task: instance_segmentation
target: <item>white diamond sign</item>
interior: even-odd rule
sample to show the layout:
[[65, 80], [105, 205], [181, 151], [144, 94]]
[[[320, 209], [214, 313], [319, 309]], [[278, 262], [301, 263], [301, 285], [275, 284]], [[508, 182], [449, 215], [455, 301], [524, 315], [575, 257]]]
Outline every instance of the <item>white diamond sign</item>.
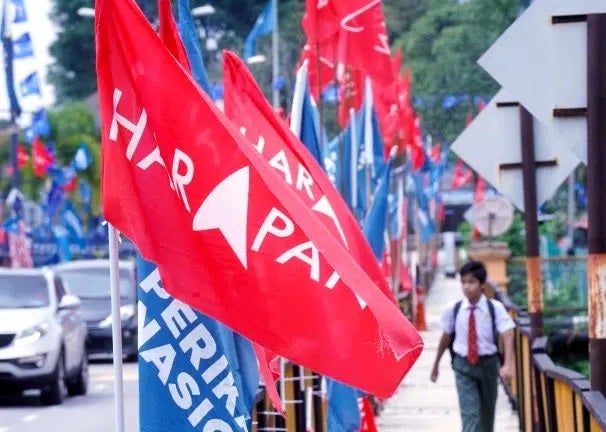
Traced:
[[554, 117], [554, 109], [583, 109], [587, 107], [587, 24], [583, 19], [583, 14], [606, 13], [606, 0], [535, 0], [527, 9], [500, 37], [486, 52], [478, 62], [493, 78], [532, 114], [551, 130], [553, 141], [568, 147], [586, 164], [587, 158], [587, 124], [585, 115], [578, 115], [570, 117]]
[[[510, 104], [517, 101], [502, 89], [487, 106], [463, 132], [452, 145], [450, 149], [462, 159], [473, 169], [482, 176], [517, 208], [524, 212], [524, 191], [521, 168], [502, 169], [501, 165], [521, 163], [520, 107]], [[579, 160], [574, 153], [555, 139], [552, 132], [535, 119], [534, 126], [535, 161], [551, 162], [555, 165], [546, 167], [539, 166], [536, 171], [537, 201], [539, 206], [552, 197], [558, 187], [578, 165]], [[508, 106], [497, 107], [497, 103], [504, 103]]]

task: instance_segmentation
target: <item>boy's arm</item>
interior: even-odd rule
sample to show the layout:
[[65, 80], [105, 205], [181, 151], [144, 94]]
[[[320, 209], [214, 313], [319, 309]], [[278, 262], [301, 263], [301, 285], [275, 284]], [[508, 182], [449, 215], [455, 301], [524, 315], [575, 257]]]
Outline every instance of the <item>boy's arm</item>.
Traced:
[[501, 369], [500, 374], [502, 379], [507, 382], [511, 380], [513, 372], [514, 345], [514, 330], [509, 330], [502, 333], [503, 344], [504, 350], [504, 363]]
[[431, 375], [431, 381], [434, 382], [437, 380], [439, 373], [439, 363], [443, 354], [448, 348], [450, 344], [451, 340], [451, 335], [447, 333], [443, 333], [439, 343], [435, 360]]

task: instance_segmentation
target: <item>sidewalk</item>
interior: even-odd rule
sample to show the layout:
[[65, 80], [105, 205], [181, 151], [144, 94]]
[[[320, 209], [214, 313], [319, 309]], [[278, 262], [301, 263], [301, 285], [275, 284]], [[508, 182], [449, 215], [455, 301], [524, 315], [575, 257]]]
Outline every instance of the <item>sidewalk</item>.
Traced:
[[[425, 344], [425, 350], [394, 396], [386, 403], [385, 408], [377, 420], [378, 429], [383, 432], [396, 431], [453, 431], [462, 430], [459, 416], [454, 374], [451, 368], [449, 354], [445, 352], [440, 364], [440, 375], [437, 383], [431, 383], [429, 378], [441, 334], [440, 321], [441, 312], [447, 304], [460, 298], [461, 294], [459, 282], [439, 276], [428, 296], [426, 308], [428, 331], [422, 334]], [[517, 413], [512, 409], [502, 388], [500, 387], [496, 411], [495, 432], [519, 432]]]

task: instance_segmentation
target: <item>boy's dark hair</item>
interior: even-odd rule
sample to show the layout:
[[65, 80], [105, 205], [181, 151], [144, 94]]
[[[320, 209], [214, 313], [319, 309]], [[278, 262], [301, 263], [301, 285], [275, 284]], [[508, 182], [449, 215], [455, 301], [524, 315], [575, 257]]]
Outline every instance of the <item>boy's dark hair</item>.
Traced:
[[486, 281], [487, 277], [487, 272], [485, 267], [483, 263], [479, 261], [470, 261], [462, 266], [459, 271], [460, 276], [462, 277], [466, 275], [472, 275], [483, 285]]

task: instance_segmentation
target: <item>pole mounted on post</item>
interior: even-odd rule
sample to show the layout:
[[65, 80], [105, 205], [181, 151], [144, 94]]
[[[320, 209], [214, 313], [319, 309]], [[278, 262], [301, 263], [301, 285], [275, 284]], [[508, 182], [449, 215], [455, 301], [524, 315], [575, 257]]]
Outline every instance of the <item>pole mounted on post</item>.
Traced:
[[272, 39], [272, 104], [275, 109], [280, 108], [280, 90], [277, 85], [280, 72], [279, 63], [279, 40], [278, 17], [278, 0], [271, 0], [272, 4], [272, 20], [273, 24]]
[[587, 153], [588, 229], [588, 270], [589, 302], [588, 307], [589, 323], [590, 384], [592, 389], [606, 395], [606, 366], [604, 362], [606, 355], [606, 227], [604, 223], [606, 219], [606, 191], [603, 187], [606, 183], [606, 82], [606, 32], [606, 14], [589, 14], [587, 18]]
[[520, 123], [522, 166], [522, 173], [524, 189], [524, 205], [525, 211], [524, 215], [526, 236], [526, 248], [527, 292], [530, 319], [531, 335], [533, 339], [542, 335], [543, 329], [543, 321], [542, 312], [543, 306], [541, 268], [539, 249], [539, 241], [537, 209], [536, 165], [534, 143], [534, 118], [524, 107], [520, 106]]

